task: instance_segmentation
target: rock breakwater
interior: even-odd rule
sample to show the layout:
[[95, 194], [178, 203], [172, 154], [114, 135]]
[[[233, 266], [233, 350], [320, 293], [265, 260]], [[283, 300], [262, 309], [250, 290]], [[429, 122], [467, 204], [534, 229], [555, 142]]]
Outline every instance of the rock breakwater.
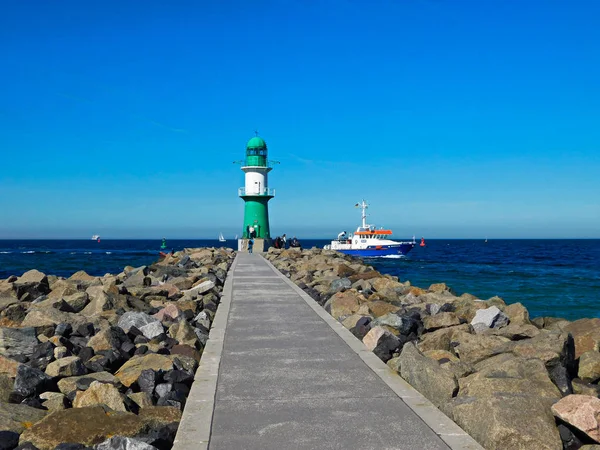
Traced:
[[482, 300], [470, 294], [457, 295], [442, 282], [422, 289], [388, 275], [382, 275], [360, 260], [336, 252], [317, 249], [300, 251], [271, 249], [265, 257], [348, 329], [382, 360], [487, 449], [593, 449], [600, 440], [600, 319], [583, 319], [572, 322], [552, 317], [530, 318], [527, 309], [520, 303], [507, 304], [499, 297]]
[[231, 249], [186, 249], [149, 266], [127, 267], [119, 274], [94, 277], [80, 271], [67, 278], [52, 276], [34, 270], [0, 281], [0, 449], [10, 450], [16, 447], [45, 450], [74, 450], [94, 446], [98, 449], [136, 448], [142, 450], [171, 449], [183, 409], [217, 309], [227, 272], [235, 256]]

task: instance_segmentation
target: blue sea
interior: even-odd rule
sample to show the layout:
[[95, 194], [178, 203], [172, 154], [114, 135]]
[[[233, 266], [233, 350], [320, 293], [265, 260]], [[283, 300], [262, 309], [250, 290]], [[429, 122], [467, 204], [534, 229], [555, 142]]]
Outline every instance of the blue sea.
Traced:
[[[600, 240], [490, 240], [486, 243], [482, 240], [428, 240], [425, 247], [416, 247], [407, 257], [398, 259], [374, 258], [366, 261], [381, 272], [398, 276], [402, 281], [409, 280], [412, 285], [427, 288], [431, 283], [446, 282], [458, 295], [468, 292], [483, 299], [498, 295], [508, 303], [521, 302], [529, 309], [531, 317], [554, 316], [572, 320], [585, 317], [600, 317]], [[149, 264], [157, 260], [161, 240], [113, 240], [103, 239], [99, 242], [88, 240], [0, 240], [0, 278], [21, 274], [35, 268], [47, 274], [69, 276], [80, 269], [94, 276], [120, 272], [126, 265], [135, 266]], [[236, 242], [232, 240], [224, 243], [214, 240], [168, 240], [169, 249], [179, 250], [188, 247], [237, 247]], [[328, 240], [302, 240], [303, 248], [324, 247]]]

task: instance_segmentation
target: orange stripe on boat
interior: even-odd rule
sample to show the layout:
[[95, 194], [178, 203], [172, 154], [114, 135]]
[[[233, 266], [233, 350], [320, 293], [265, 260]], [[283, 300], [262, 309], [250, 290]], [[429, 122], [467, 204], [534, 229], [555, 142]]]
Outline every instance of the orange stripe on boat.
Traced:
[[355, 234], [362, 235], [391, 235], [393, 231], [389, 230], [376, 230], [374, 231], [363, 231], [355, 232]]

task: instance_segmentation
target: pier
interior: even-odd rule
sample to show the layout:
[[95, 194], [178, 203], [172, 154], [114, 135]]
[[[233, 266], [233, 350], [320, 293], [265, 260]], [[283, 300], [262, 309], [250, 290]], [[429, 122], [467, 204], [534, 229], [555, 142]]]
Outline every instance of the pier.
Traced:
[[183, 414], [173, 450], [282, 449], [482, 449], [480, 445], [390, 369], [320, 306], [258, 254], [238, 253], [228, 274], [220, 304]]

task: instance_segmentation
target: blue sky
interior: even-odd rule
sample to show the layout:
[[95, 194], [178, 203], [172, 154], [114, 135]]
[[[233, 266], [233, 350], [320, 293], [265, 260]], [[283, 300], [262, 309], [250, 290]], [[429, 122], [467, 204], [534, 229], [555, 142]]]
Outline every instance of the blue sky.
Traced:
[[357, 226], [361, 213], [352, 206], [363, 198], [371, 203], [369, 222], [392, 228], [396, 237], [488, 238], [600, 238], [600, 2], [440, 0], [220, 1], [54, 1], [5, 1], [0, 19], [0, 238], [86, 238], [97, 233], [106, 238], [214, 238], [220, 230], [230, 237], [242, 230], [243, 204], [236, 191], [243, 183], [243, 172], [231, 162], [243, 158], [246, 141], [258, 130], [269, 145], [269, 157], [282, 163], [271, 172], [270, 185], [278, 194], [270, 203], [271, 233], [325, 238]]

